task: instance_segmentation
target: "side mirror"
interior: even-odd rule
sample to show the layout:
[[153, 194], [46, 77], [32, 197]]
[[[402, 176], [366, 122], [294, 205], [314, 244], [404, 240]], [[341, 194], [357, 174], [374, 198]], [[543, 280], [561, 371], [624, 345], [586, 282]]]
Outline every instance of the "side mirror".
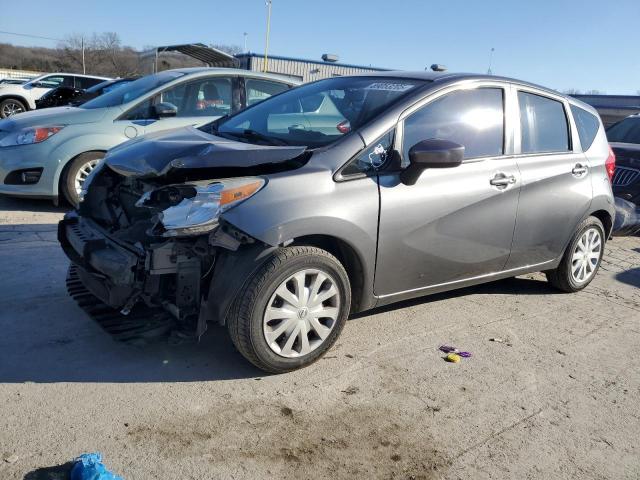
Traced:
[[410, 148], [409, 153], [409, 166], [401, 173], [400, 179], [404, 185], [413, 185], [421, 175], [422, 171], [428, 168], [450, 168], [459, 166], [462, 162], [464, 155], [465, 147], [457, 143], [448, 140], [436, 139], [427, 139], [419, 142]]
[[157, 118], [161, 119], [162, 118], [175, 117], [177, 114], [177, 107], [170, 103], [166, 102], [162, 102], [153, 106], [154, 111]]

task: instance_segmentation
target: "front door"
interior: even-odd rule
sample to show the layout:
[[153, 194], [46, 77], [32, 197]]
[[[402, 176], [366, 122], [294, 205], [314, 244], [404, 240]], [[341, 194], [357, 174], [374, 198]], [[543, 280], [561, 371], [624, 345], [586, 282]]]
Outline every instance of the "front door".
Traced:
[[379, 175], [380, 209], [378, 251], [374, 292], [380, 297], [435, 287], [501, 271], [509, 258], [515, 223], [520, 179], [517, 167], [512, 157], [504, 155], [512, 148], [509, 132], [511, 127], [505, 116], [505, 89], [490, 85], [456, 90], [445, 93], [408, 114], [400, 123], [397, 150], [401, 152], [403, 164], [408, 164], [408, 151], [415, 143], [432, 138], [447, 139], [465, 146], [465, 159], [459, 167], [425, 170], [415, 185], [407, 186], [400, 183], [397, 171]]
[[[208, 77], [179, 84], [171, 87], [151, 98], [145, 99], [129, 110], [114, 122], [117, 128], [129, 139], [145, 134], [190, 125], [198, 127], [214, 120], [224, 115], [230, 114], [232, 110], [232, 91], [233, 77]], [[157, 118], [153, 105], [163, 102], [172, 104], [176, 109], [176, 115], [173, 117]]]

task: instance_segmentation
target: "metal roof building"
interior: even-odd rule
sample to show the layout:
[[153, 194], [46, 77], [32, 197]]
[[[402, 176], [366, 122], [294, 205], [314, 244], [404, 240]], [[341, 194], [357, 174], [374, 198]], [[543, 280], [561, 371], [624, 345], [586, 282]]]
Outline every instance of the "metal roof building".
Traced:
[[[291, 77], [304, 82], [308, 82], [331, 77], [357, 74], [362, 73], [384, 71], [389, 69], [380, 68], [369, 66], [362, 66], [338, 63], [329, 61], [317, 61], [279, 56], [268, 56], [266, 72], [271, 73], [275, 73]], [[235, 56], [239, 68], [255, 71], [264, 71], [265, 60], [263, 55], [251, 53], [244, 53]]]
[[198, 43], [160, 46], [141, 54], [141, 60], [146, 61], [151, 60], [150, 71], [158, 72], [158, 63], [160, 55], [165, 52], [178, 52], [198, 60], [208, 66], [213, 67], [238, 68], [247, 70], [272, 73], [284, 75], [302, 82], [309, 82], [325, 78], [371, 72], [387, 71], [388, 69], [339, 63], [337, 61], [338, 57], [330, 54], [323, 55], [323, 61], [318, 61], [280, 56], [268, 56], [265, 70], [265, 59], [263, 55], [252, 53], [244, 53], [233, 56], [218, 49]]

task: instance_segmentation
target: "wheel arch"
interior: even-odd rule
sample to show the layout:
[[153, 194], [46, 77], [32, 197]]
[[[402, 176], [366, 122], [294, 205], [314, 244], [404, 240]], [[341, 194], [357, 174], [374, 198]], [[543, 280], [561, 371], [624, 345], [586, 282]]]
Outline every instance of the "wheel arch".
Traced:
[[0, 102], [2, 102], [8, 99], [12, 99], [20, 101], [25, 107], [27, 111], [32, 110], [27, 99], [24, 97], [18, 94], [12, 93], [8, 93], [10, 94], [0, 95]]
[[593, 216], [599, 219], [602, 223], [605, 228], [605, 238], [609, 238], [612, 232], [613, 226], [613, 219], [611, 215], [608, 211], [604, 210], [595, 210], [597, 211], [591, 212], [589, 216]]
[[353, 313], [361, 311], [369, 307], [365, 295], [365, 277], [363, 265], [363, 260], [355, 249], [347, 242], [337, 237], [324, 234], [312, 234], [302, 236], [295, 239], [291, 245], [306, 246], [312, 246], [320, 248], [330, 253], [338, 259], [347, 272], [351, 287], [352, 305], [351, 309]]
[[93, 149], [83, 152], [79, 153], [67, 159], [61, 167], [62, 168], [58, 168], [57, 175], [57, 179], [55, 179], [55, 184], [57, 187], [58, 197], [61, 193], [62, 182], [64, 181], [65, 177], [70, 165], [78, 158], [83, 155], [87, 154], [96, 153], [106, 153], [107, 150], [101, 149]]

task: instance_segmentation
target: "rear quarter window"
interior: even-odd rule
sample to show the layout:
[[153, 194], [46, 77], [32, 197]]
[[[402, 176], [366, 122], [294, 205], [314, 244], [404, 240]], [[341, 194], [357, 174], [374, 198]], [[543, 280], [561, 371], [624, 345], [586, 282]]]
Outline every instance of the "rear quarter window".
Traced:
[[593, 114], [581, 108], [574, 105], [571, 105], [572, 114], [575, 121], [582, 148], [583, 151], [587, 151], [591, 146], [597, 134], [600, 124], [599, 119]]

